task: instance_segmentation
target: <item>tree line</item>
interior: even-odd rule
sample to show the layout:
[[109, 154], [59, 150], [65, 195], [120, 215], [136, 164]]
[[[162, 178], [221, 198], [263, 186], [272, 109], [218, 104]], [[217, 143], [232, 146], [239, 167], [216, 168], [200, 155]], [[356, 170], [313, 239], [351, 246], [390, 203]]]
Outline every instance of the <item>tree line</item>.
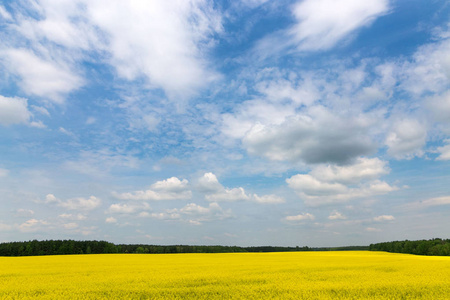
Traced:
[[83, 254], [125, 253], [149, 253], [153, 254], [176, 253], [220, 253], [243, 252], [278, 252], [301, 251], [320, 251], [343, 250], [368, 250], [367, 246], [355, 246], [328, 248], [295, 247], [265, 246], [242, 247], [236, 246], [224, 246], [216, 245], [212, 246], [200, 245], [157, 245], [135, 244], [115, 244], [105, 241], [98, 241], [94, 240], [88, 241], [62, 240], [47, 240], [43, 241], [34, 240], [30, 241], [0, 243], [0, 256], [29, 256], [52, 255]]
[[301, 251], [333, 251], [360, 250], [381, 251], [422, 255], [429, 255], [450, 256], [450, 239], [436, 239], [409, 241], [410, 240], [388, 242], [372, 244], [367, 246], [325, 247], [310, 247], [306, 246], [302, 247], [260, 246], [245, 247], [233, 246], [225, 246], [215, 245], [211, 246], [201, 245], [158, 245], [136, 244], [115, 244], [105, 241], [99, 241], [95, 240], [87, 241], [63, 240], [50, 240], [40, 241], [36, 240], [19, 242], [12, 242], [0, 243], [0, 256], [26, 256], [49, 255], [82, 254], [126, 253], [146, 253], [153, 254], [176, 253], [219, 253], [242, 252], [278, 252]]
[[382, 251], [398, 253], [414, 254], [419, 255], [442, 256], [450, 256], [450, 239], [445, 239], [436, 238], [428, 240], [421, 240], [411, 241], [407, 240], [401, 241], [384, 242], [382, 243], [370, 244], [369, 250], [374, 251]]

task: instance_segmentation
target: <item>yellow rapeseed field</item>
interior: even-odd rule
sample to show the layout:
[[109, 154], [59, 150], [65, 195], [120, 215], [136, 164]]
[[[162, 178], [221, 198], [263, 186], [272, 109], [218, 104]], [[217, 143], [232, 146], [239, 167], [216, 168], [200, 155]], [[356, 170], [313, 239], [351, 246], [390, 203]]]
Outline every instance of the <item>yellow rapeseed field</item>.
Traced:
[[362, 251], [342, 252], [243, 253], [213, 254], [120, 254], [19, 257], [0, 257], [0, 299], [184, 299], [450, 299], [450, 257], [430, 257]]

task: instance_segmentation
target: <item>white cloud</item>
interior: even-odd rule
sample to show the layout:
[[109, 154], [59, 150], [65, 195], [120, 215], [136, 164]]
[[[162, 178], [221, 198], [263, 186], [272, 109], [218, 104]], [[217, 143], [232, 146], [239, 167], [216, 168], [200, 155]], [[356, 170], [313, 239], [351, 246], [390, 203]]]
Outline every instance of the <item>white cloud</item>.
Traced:
[[[426, 104], [433, 114], [435, 120], [439, 122], [450, 123], [450, 90], [448, 90], [442, 94], [436, 94], [433, 96], [427, 99]], [[450, 74], [449, 76], [449, 83], [450, 81]]]
[[306, 195], [311, 196], [329, 196], [333, 195], [346, 194], [348, 193], [348, 189], [345, 185], [338, 183], [329, 183], [320, 181], [312, 176], [307, 174], [297, 174], [285, 180], [291, 188], [297, 191], [300, 191]]
[[150, 217], [167, 220], [175, 220], [184, 221], [194, 225], [200, 225], [204, 222], [208, 222], [230, 218], [232, 215], [231, 210], [225, 210], [217, 203], [213, 202], [208, 205], [208, 207], [204, 207], [194, 203], [190, 203], [180, 209], [170, 209], [165, 212], [161, 213], [156, 213], [150, 214]]
[[109, 217], [107, 218], [106, 218], [105, 222], [108, 223], [112, 224], [113, 223], [117, 223], [117, 219], [113, 217]]
[[[56, 204], [57, 206], [71, 210], [76, 210], [87, 211], [92, 210], [98, 207], [101, 203], [101, 199], [94, 196], [90, 196], [89, 198], [77, 197], [79, 198], [72, 198], [64, 201], [57, 198], [52, 194], [48, 194], [46, 197], [45, 203], [50, 204]], [[68, 215], [63, 214], [62, 217], [67, 217]]]
[[316, 178], [325, 182], [336, 182], [346, 184], [357, 183], [364, 180], [371, 180], [379, 178], [380, 176], [388, 174], [390, 170], [387, 165], [387, 161], [383, 161], [378, 158], [367, 158], [361, 157], [356, 160], [354, 164], [346, 166], [332, 165], [323, 165], [315, 167], [310, 174]]
[[1, 5], [0, 6], [0, 15], [3, 19], [8, 20], [12, 20], [12, 18], [9, 12]]
[[70, 223], [63, 224], [63, 227], [68, 230], [70, 230], [78, 228], [78, 224], [76, 223], [72, 223], [74, 222]]
[[369, 232], [381, 232], [381, 230], [377, 228], [369, 227], [368, 226], [365, 230]]
[[223, 187], [219, 182], [215, 174], [214, 174], [210, 172], [206, 172], [198, 181], [197, 188], [200, 192], [207, 193], [215, 193], [220, 191], [224, 188]]
[[204, 197], [209, 201], [231, 201], [229, 202], [244, 200], [249, 200], [250, 198], [242, 187], [237, 187], [239, 188], [234, 188], [230, 189], [226, 188], [216, 193], [212, 194], [208, 194]]
[[31, 114], [28, 109], [27, 104], [27, 99], [20, 98], [16, 97], [12, 98], [6, 97], [0, 95], [0, 124], [3, 125], [21, 124], [19, 123], [28, 124]]
[[[440, 147], [437, 148], [438, 153], [440, 153], [440, 155], [435, 159], [438, 160], [450, 160], [450, 144], [448, 145], [447, 145]], [[1, 171], [0, 173], [1, 175]]]
[[404, 71], [405, 80], [402, 81], [401, 87], [412, 94], [418, 96], [420, 96], [428, 92], [439, 94], [446, 91], [450, 82], [450, 59], [448, 55], [450, 51], [450, 38], [445, 38], [440, 41], [428, 44], [418, 49], [410, 62], [406, 62], [403, 67]]
[[358, 158], [353, 165], [346, 166], [330, 165], [319, 165], [315, 167], [307, 174], [298, 174], [286, 179], [289, 187], [294, 190], [307, 205], [319, 205], [328, 203], [343, 202], [347, 201], [351, 199], [364, 198], [388, 193], [397, 190], [398, 188], [378, 179], [380, 176], [390, 173], [386, 163], [376, 158], [371, 159], [365, 158]]
[[108, 210], [109, 213], [129, 214], [130, 214], [134, 213], [140, 209], [140, 208], [134, 205], [124, 204], [111, 204]]
[[194, 203], [190, 203], [181, 208], [167, 209], [165, 211], [152, 213], [146, 212], [140, 212], [139, 217], [151, 218], [160, 220], [173, 221], [185, 222], [194, 225], [200, 225], [204, 222], [208, 222], [227, 219], [232, 216], [231, 210], [224, 210], [218, 203], [212, 202], [206, 207]]
[[83, 83], [83, 79], [74, 73], [66, 63], [54, 61], [50, 59], [45, 59], [36, 55], [33, 51], [22, 49], [10, 49], [0, 52], [0, 59], [4, 59], [4, 64], [10, 72], [20, 77], [20, 84], [22, 88], [27, 94], [39, 96], [46, 99], [49, 99], [57, 103], [62, 103], [66, 94], [80, 87]]
[[169, 212], [171, 213], [166, 212], [154, 213], [149, 213], [145, 212], [140, 214], [140, 217], [149, 217], [160, 220], [180, 220], [180, 215], [179, 213]]
[[417, 209], [421, 209], [429, 207], [440, 206], [450, 205], [450, 196], [443, 196], [439, 197], [436, 197], [428, 199], [421, 201], [412, 202], [405, 205], [405, 207], [410, 208]]
[[30, 125], [31, 127], [40, 128], [46, 128], [46, 125], [41, 121], [32, 121], [31, 123], [30, 121]]
[[66, 208], [70, 210], [92, 210], [96, 208], [101, 204], [101, 200], [98, 198], [94, 196], [90, 196], [88, 199], [80, 197], [78, 198], [68, 199], [70, 200], [60, 202], [58, 205], [64, 208]]
[[94, 124], [97, 120], [96, 118], [92, 117], [88, 117], [85, 123], [85, 124], [90, 125]]
[[162, 181], [158, 181], [150, 186], [150, 189], [143, 191], [136, 191], [132, 193], [124, 193], [120, 194], [114, 193], [114, 196], [119, 199], [126, 200], [147, 200], [151, 201], [170, 200], [186, 200], [192, 198], [192, 193], [189, 187], [188, 183], [189, 183], [187, 179], [180, 180], [176, 177], [172, 177]]
[[343, 215], [339, 212], [337, 211], [332, 212], [329, 216], [328, 219], [333, 220], [343, 220], [347, 219], [347, 217]]
[[300, 221], [313, 220], [315, 219], [314, 215], [313, 215], [309, 213], [304, 213], [299, 215], [289, 216], [285, 217], [285, 220], [288, 221], [294, 221], [292, 222]]
[[268, 195], [258, 196], [257, 194], [253, 194], [252, 197], [253, 200], [258, 203], [265, 204], [276, 204], [285, 203], [285, 199], [276, 195]]
[[279, 125], [270, 125], [256, 124], [247, 133], [243, 140], [243, 144], [249, 153], [258, 156], [262, 156], [275, 161], [302, 161], [308, 163], [321, 163], [326, 162], [343, 163], [347, 163], [359, 156], [368, 154], [374, 151], [376, 147], [368, 135], [369, 120], [361, 120], [352, 116], [344, 118], [340, 117], [323, 107], [317, 106], [309, 110], [309, 114], [296, 115]]
[[188, 1], [112, 1], [96, 0], [98, 1], [85, 1], [90, 22], [104, 33], [107, 38], [106, 45], [111, 57], [109, 63], [115, 67], [119, 75], [125, 79], [132, 80], [142, 76], [148, 78], [151, 84], [163, 88], [169, 95], [182, 97], [187, 94], [192, 94], [197, 89], [205, 85], [216, 77], [213, 71], [208, 70], [207, 61], [202, 57], [212, 39], [212, 34], [222, 30], [220, 17], [209, 2], [196, 0]]
[[68, 136], [74, 137], [74, 134], [70, 131], [62, 127], [59, 127], [58, 131]]
[[32, 109], [37, 112], [48, 117], [50, 117], [50, 114], [46, 108], [34, 105], [31, 105]]
[[390, 221], [396, 220], [395, 219], [395, 217], [391, 215], [379, 215], [381, 216], [374, 217], [373, 220], [377, 222]]
[[425, 126], [417, 120], [413, 119], [405, 119], [400, 121], [396, 122], [391, 130], [388, 134], [385, 142], [388, 147], [388, 154], [396, 158], [401, 159], [410, 159], [416, 156], [422, 156], [423, 152], [422, 148], [426, 145], [427, 132]]
[[450, 203], [450, 196], [444, 196], [442, 197], [438, 197], [425, 200], [420, 203], [424, 206], [432, 206], [449, 205]]
[[[61, 103], [66, 95], [82, 86], [85, 82], [82, 78], [82, 62], [93, 61], [110, 64], [120, 77], [130, 81], [146, 79], [148, 88], [161, 88], [171, 97], [177, 100], [189, 97], [218, 77], [206, 58], [210, 48], [215, 43], [214, 34], [222, 32], [221, 17], [210, 2], [201, 0], [175, 1], [150, 1], [134, 0], [125, 2], [118, 0], [78, 0], [74, 1], [36, 1], [31, 4], [27, 2], [16, 5], [14, 26], [8, 26], [8, 47], [0, 53], [2, 59], [9, 72], [20, 78], [20, 84], [25, 92]], [[32, 50], [26, 50], [21, 47], [25, 44], [30, 45]], [[8, 14], [2, 9], [2, 17], [7, 18]], [[101, 61], [96, 60], [98, 56], [104, 57]]]
[[0, 168], [0, 177], [4, 177], [8, 176], [9, 172], [9, 171], [8, 169]]
[[79, 221], [87, 219], [87, 216], [82, 214], [69, 214], [66, 213], [58, 215], [59, 218], [73, 220], [77, 220]]
[[339, 42], [347, 38], [358, 29], [369, 25], [377, 18], [389, 12], [389, 0], [383, 0], [361, 1], [357, 0], [306, 0], [298, 1], [293, 7], [292, 12], [297, 22], [288, 29], [279, 31], [260, 40], [256, 48], [257, 53], [263, 57], [267, 57], [282, 51], [289, 50], [293, 48], [299, 51], [309, 51], [326, 50], [332, 48]]
[[290, 29], [290, 33], [298, 44], [299, 50], [317, 50], [328, 49], [357, 29], [371, 24], [377, 18], [387, 13], [389, 9], [389, 0], [383, 0], [361, 1], [357, 0], [306, 0], [298, 2], [294, 7], [293, 12], [298, 23], [294, 27]]
[[107, 211], [107, 213], [128, 214], [134, 214], [140, 212], [144, 212], [150, 209], [150, 207], [147, 203], [143, 202], [143, 203], [136, 204], [122, 203], [111, 204]]
[[278, 196], [274, 195], [266, 195], [260, 196], [256, 194], [251, 195], [246, 193], [245, 189], [241, 187], [233, 188], [225, 188], [218, 180], [215, 174], [208, 172], [199, 178], [196, 186], [197, 190], [205, 195], [205, 199], [212, 202], [223, 202], [246, 201], [253, 201], [257, 203], [264, 204], [269, 204], [284, 203], [284, 199]]
[[45, 198], [45, 203], [59, 203], [60, 201], [60, 200], [56, 198], [53, 194], [47, 194]]
[[44, 220], [30, 219], [23, 223], [18, 226], [18, 229], [22, 232], [33, 232], [42, 230], [49, 224], [48, 222]]

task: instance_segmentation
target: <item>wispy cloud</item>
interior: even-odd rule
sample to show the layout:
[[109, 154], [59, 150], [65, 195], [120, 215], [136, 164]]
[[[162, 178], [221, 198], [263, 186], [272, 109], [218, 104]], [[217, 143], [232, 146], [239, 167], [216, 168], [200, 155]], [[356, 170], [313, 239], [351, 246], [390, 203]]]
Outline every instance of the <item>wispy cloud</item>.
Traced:
[[295, 23], [291, 27], [263, 38], [258, 44], [255, 51], [264, 57], [279, 54], [276, 52], [289, 51], [314, 51], [330, 49], [360, 28], [370, 25], [375, 20], [379, 17], [388, 13], [390, 9], [389, 0], [364, 1], [350, 0], [341, 0], [337, 1], [329, 0], [305, 0], [299, 1], [292, 7], [292, 13], [295, 19]]

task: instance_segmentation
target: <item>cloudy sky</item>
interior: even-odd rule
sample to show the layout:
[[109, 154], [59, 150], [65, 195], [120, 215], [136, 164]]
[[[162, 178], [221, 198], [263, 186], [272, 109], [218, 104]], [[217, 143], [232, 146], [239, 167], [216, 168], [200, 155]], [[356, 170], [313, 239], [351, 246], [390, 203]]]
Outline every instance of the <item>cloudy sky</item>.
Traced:
[[222, 1], [194, 0], [129, 0], [24, 0], [0, 2], [0, 242], [35, 239], [100, 239], [118, 243], [325, 246], [360, 245], [393, 240], [450, 237], [450, 3], [445, 0], [283, 0], [279, 1], [257, 0]]

